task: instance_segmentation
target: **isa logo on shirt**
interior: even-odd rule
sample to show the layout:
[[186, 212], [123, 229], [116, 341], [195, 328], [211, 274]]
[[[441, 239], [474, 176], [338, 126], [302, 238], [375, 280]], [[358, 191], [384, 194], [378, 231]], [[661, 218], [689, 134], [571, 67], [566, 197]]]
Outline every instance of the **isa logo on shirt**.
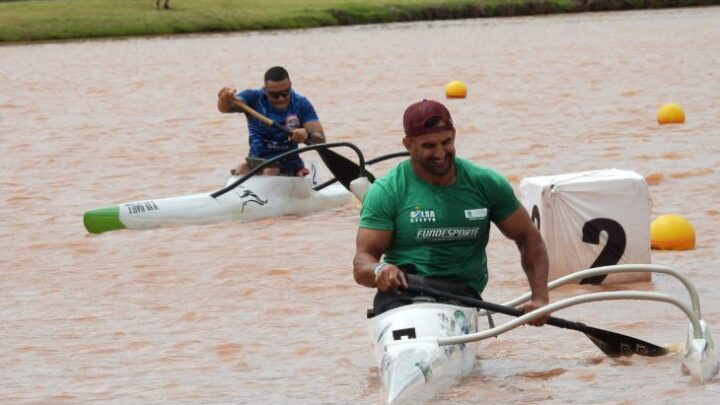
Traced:
[[436, 222], [436, 216], [434, 210], [422, 210], [417, 206], [416, 209], [410, 212], [410, 223], [429, 222]]
[[472, 221], [473, 220], [481, 220], [486, 218], [487, 214], [487, 208], [481, 208], [477, 209], [464, 210], [465, 216], [465, 218]]

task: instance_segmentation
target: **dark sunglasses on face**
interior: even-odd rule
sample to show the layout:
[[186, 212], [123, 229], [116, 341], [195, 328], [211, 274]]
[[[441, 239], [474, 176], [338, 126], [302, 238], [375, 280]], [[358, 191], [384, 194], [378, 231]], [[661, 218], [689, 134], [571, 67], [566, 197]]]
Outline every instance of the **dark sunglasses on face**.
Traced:
[[274, 99], [285, 98], [289, 97], [290, 92], [290, 88], [287, 89], [282, 91], [270, 91], [266, 90], [267, 95]]

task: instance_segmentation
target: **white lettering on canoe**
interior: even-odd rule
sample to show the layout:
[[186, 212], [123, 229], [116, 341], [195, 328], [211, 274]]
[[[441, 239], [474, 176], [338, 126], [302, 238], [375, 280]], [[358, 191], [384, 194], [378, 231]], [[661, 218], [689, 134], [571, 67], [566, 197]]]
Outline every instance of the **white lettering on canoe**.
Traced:
[[150, 200], [148, 201], [143, 201], [124, 204], [127, 209], [130, 215], [143, 214], [147, 212], [154, 211], [159, 209], [157, 205], [154, 201]]

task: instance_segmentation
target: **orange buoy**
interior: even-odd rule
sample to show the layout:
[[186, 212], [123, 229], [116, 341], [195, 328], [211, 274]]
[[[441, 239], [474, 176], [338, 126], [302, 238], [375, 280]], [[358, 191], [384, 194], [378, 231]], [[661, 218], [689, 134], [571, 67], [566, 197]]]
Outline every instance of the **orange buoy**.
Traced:
[[445, 93], [448, 98], [465, 98], [467, 94], [467, 89], [466, 85], [462, 82], [457, 80], [450, 81], [445, 87]]
[[675, 103], [666, 103], [659, 108], [657, 112], [657, 120], [659, 124], [668, 124], [683, 123], [685, 120], [685, 114], [681, 106]]
[[651, 246], [653, 249], [670, 250], [691, 250], [695, 248], [695, 233], [693, 227], [682, 215], [668, 214], [656, 218], [651, 224]]

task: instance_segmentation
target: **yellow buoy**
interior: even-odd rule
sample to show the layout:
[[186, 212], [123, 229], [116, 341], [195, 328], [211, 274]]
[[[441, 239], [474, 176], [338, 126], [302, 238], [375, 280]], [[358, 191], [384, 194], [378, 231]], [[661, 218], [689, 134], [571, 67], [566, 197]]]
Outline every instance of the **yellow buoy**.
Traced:
[[657, 119], [659, 124], [664, 124], [683, 123], [685, 120], [685, 114], [681, 106], [675, 103], [666, 103], [659, 108], [657, 112]]
[[668, 214], [656, 218], [651, 224], [651, 246], [653, 249], [676, 250], [690, 250], [695, 248], [695, 233], [690, 223], [682, 215]]
[[465, 98], [467, 94], [467, 89], [466, 85], [462, 82], [457, 80], [450, 81], [445, 87], [445, 93], [448, 98]]

